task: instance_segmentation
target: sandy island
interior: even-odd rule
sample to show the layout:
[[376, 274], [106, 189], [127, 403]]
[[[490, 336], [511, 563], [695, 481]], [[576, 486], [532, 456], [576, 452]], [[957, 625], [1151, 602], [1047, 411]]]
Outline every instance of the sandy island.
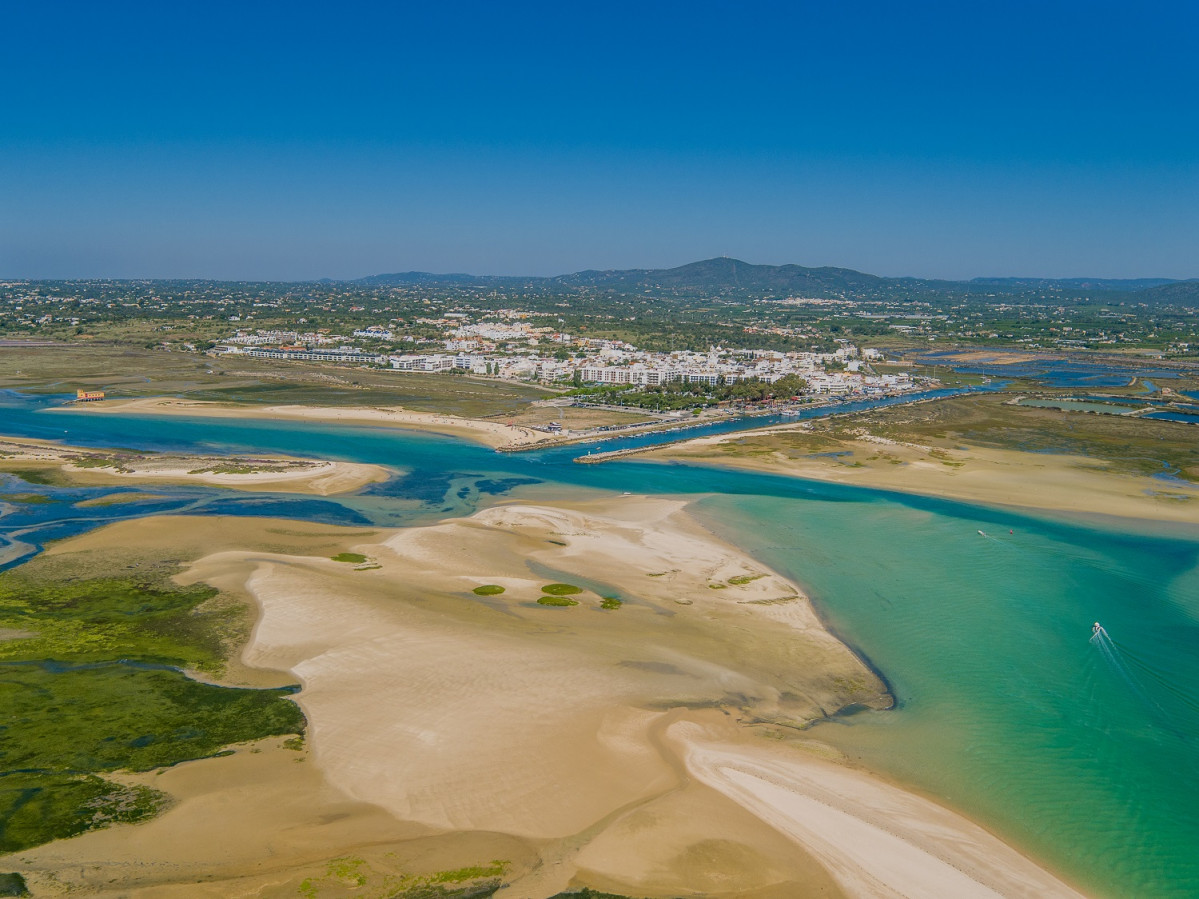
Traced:
[[40, 439], [0, 437], [0, 470], [53, 469], [61, 472], [73, 483], [87, 485], [127, 483], [196, 483], [247, 490], [329, 495], [350, 492], [371, 483], [386, 480], [392, 473], [378, 465], [320, 460], [307, 460], [274, 455], [247, 457], [213, 456], [171, 453], [132, 453], [128, 451], [74, 447]]
[[1027, 452], [975, 446], [937, 448], [866, 435], [854, 440], [839, 439], [836, 453], [825, 452], [796, 455], [776, 450], [742, 451], [737, 441], [807, 430], [800, 424], [697, 438], [637, 455], [638, 460], [658, 459], [717, 465], [960, 500], [996, 506], [1010, 506], [1070, 513], [1105, 515], [1156, 521], [1199, 524], [1199, 486], [1175, 479], [1165, 480], [1112, 471], [1105, 462], [1083, 456]]
[[532, 429], [491, 420], [473, 419], [450, 415], [407, 410], [400, 407], [349, 407], [294, 405], [275, 405], [263, 406], [176, 399], [165, 396], [123, 400], [110, 400], [60, 407], [65, 410], [104, 413], [280, 420], [396, 427], [445, 434], [474, 440], [495, 448], [510, 449], [554, 441], [552, 435]]
[[[328, 877], [330, 859], [352, 857], [366, 888], [386, 885], [390, 873], [505, 860], [507, 884], [496, 896], [541, 899], [579, 885], [644, 897], [733, 896], [781, 899], [802, 896], [1075, 896], [1079, 894], [962, 816], [836, 761], [836, 751], [806, 737], [804, 725], [853, 703], [886, 708], [891, 698], [863, 662], [824, 629], [798, 587], [701, 529], [678, 500], [624, 497], [569, 505], [505, 505], [429, 527], [367, 532], [247, 519], [152, 518], [117, 524], [56, 546], [53, 552], [94, 551], [143, 539], [166, 550], [174, 540], [208, 548], [180, 578], [252, 598], [260, 617], [241, 659], [245, 672], [283, 672], [304, 684], [298, 699], [308, 719], [307, 751], [294, 754], [269, 740], [226, 757], [183, 764], [159, 773], [128, 776], [173, 793], [177, 804], [151, 823], [99, 831], [11, 855], [3, 863], [46, 891], [71, 889], [109, 896], [295, 896], [304, 879]], [[538, 605], [542, 586], [557, 581], [585, 587], [567, 609]], [[329, 558], [338, 549], [360, 553], [368, 561], [351, 565]], [[503, 586], [502, 595], [475, 596], [482, 585]], [[600, 607], [609, 594], [624, 600], [619, 608]]]

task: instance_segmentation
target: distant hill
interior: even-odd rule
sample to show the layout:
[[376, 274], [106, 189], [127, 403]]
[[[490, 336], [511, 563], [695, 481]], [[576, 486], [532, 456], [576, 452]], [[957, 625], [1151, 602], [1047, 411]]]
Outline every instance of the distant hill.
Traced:
[[563, 284], [619, 288], [655, 287], [680, 289], [735, 290], [796, 294], [825, 291], [850, 292], [875, 288], [890, 280], [844, 268], [809, 268], [798, 265], [757, 265], [726, 257], [719, 257], [668, 269], [612, 271], [587, 271], [552, 279]]
[[901, 283], [901, 279], [888, 279], [848, 269], [830, 267], [810, 268], [798, 265], [757, 265], [726, 257], [719, 257], [669, 269], [591, 270], [553, 277], [484, 276], [457, 273], [437, 274], [416, 271], [375, 275], [359, 279], [354, 282], [365, 286], [525, 286], [544, 289], [579, 287], [625, 290], [640, 290], [651, 288], [686, 291], [703, 290], [711, 291], [736, 290], [794, 295], [834, 292], [840, 294], [868, 291], [890, 283]]
[[911, 278], [888, 278], [839, 267], [807, 267], [799, 265], [758, 265], [727, 257], [718, 257], [667, 269], [591, 270], [551, 277], [529, 277], [411, 272], [374, 275], [353, 282], [366, 286], [418, 286], [503, 287], [548, 292], [586, 288], [633, 293], [681, 294], [742, 292], [771, 296], [920, 298], [932, 295], [1005, 293], [1018, 296], [1034, 290], [1055, 290], [1078, 296], [1100, 291], [1109, 299], [1125, 299], [1153, 303], [1199, 306], [1199, 281], [1179, 281], [1160, 278], [1130, 279], [1081, 278], [1061, 279], [1029, 278], [978, 278], [968, 281], [945, 281]]
[[974, 278], [969, 283], [973, 285], [1012, 288], [1054, 288], [1072, 290], [1104, 290], [1137, 291], [1175, 283], [1172, 279], [1151, 278], [1139, 279], [1070, 278], [1060, 279], [1005, 277], [1007, 278]]
[[1149, 304], [1178, 305], [1199, 308], [1199, 279], [1191, 280], [1170, 282], [1133, 293], [1130, 298], [1138, 302], [1144, 302]]
[[538, 277], [527, 278], [503, 276], [479, 276], [461, 273], [438, 274], [418, 271], [400, 273], [380, 274], [357, 279], [353, 283], [369, 286], [417, 286], [421, 285], [438, 286], [481, 286], [522, 284], [529, 282], [544, 282], [550, 279]]

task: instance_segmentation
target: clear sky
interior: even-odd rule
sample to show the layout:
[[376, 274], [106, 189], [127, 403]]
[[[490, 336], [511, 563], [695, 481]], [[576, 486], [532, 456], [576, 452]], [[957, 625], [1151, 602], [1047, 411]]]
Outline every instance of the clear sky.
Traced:
[[587, 268], [666, 267], [721, 254], [758, 262], [845, 266], [884, 275], [967, 277], [979, 275], [1199, 277], [1199, 2], [852, 2], [420, 2], [58, 2], [0, 3], [0, 277], [194, 277], [300, 279], [412, 270], [551, 275]]

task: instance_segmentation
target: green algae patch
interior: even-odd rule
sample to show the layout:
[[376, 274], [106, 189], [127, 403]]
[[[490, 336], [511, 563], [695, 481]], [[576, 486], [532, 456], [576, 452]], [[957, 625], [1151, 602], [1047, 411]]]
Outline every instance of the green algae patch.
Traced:
[[487, 864], [423, 874], [381, 871], [364, 859], [354, 856], [344, 856], [329, 861], [323, 874], [307, 878], [299, 886], [299, 895], [305, 899], [318, 899], [323, 896], [343, 896], [349, 891], [367, 890], [364, 895], [385, 896], [391, 899], [482, 899], [493, 896], [503, 884], [502, 879], [511, 863], [505, 860], [495, 860]]
[[331, 557], [333, 561], [347, 563], [360, 564], [367, 561], [367, 556], [358, 553], [348, 552], [343, 552]]
[[565, 596], [578, 594], [582, 592], [582, 588], [574, 585], [562, 583], [554, 583], [542, 586], [542, 592], [554, 596]]
[[610, 610], [619, 609], [623, 603], [619, 598], [610, 596], [603, 598], [600, 605], [602, 609]]
[[32, 505], [48, 504], [58, 502], [53, 498], [42, 494], [32, 493], [8, 493], [4, 494], [0, 494], [0, 501], [19, 504]]
[[200, 609], [218, 593], [212, 587], [168, 588], [139, 583], [133, 579], [103, 578], [63, 582], [32, 582], [20, 576], [20, 569], [0, 576], [0, 628], [35, 633], [34, 637], [0, 642], [0, 662], [53, 660], [81, 662], [127, 659], [195, 668], [216, 674], [224, 663], [219, 628], [226, 616], [221, 611]]
[[14, 873], [0, 873], [0, 897], [25, 897], [30, 895], [25, 880], [21, 874], [13, 872]]
[[544, 606], [559, 607], [578, 606], [578, 601], [564, 596], [546, 595], [540, 597], [537, 601], [537, 603]]
[[503, 594], [505, 590], [504, 586], [493, 584], [487, 584], [473, 588], [472, 592], [477, 595], [484, 596], [489, 596]]
[[752, 575], [740, 575], [729, 578], [728, 584], [735, 586], [743, 586], [766, 576], [763, 574], [756, 574]]
[[126, 492], [107, 495], [80, 501], [74, 504], [76, 508], [98, 508], [131, 503], [167, 501], [172, 498], [161, 494], [134, 492]]
[[102, 775], [119, 770], [142, 771], [221, 754], [231, 745], [275, 735], [301, 735], [305, 722], [301, 710], [288, 697], [294, 688], [263, 690], [225, 687], [191, 680], [182, 668], [220, 674], [230, 643], [245, 631], [241, 606], [217, 600], [217, 591], [209, 587], [178, 588], [168, 581], [178, 564], [147, 568], [136, 577], [87, 578], [72, 560], [41, 558], [0, 575], [0, 629], [23, 633], [0, 643], [0, 853], [17, 851], [115, 823], [130, 823], [154, 816], [166, 801], [157, 791], [110, 782]]
[[[90, 830], [118, 823], [136, 823], [154, 816], [169, 803], [164, 793], [145, 787], [130, 787], [114, 783], [94, 775], [77, 775], [40, 772], [0, 774], [0, 852], [14, 852], [57, 839], [69, 838]], [[0, 895], [25, 895], [0, 892]]]

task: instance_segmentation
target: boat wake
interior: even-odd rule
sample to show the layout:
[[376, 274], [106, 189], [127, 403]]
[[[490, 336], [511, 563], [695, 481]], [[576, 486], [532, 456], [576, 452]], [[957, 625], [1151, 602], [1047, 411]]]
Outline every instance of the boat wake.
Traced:
[[1092, 629], [1092, 635], [1089, 642], [1096, 648], [1108, 667], [1124, 684], [1132, 694], [1165, 728], [1179, 737], [1184, 736], [1175, 725], [1180, 723], [1152, 694], [1159, 695], [1179, 712], [1184, 719], [1199, 714], [1199, 701], [1188, 692], [1179, 688], [1164, 674], [1133, 653], [1117, 644], [1099, 622], [1094, 622]]

